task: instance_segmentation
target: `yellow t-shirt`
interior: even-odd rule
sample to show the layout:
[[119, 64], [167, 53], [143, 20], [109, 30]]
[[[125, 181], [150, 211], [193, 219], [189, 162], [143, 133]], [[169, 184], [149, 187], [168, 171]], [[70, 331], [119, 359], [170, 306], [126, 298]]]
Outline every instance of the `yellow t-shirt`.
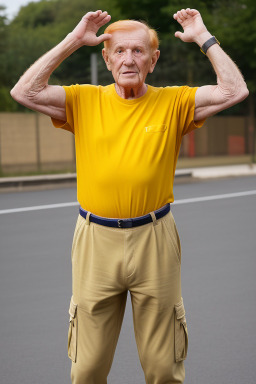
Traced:
[[114, 218], [126, 218], [144, 215], [174, 201], [173, 190], [173, 183], [176, 164], [183, 135], [198, 127], [202, 126], [203, 122], [194, 122], [195, 93], [197, 89], [186, 86], [157, 88], [148, 85], [147, 92], [142, 97], [135, 99], [123, 99], [116, 93], [115, 84], [107, 86], [75, 85], [64, 87], [66, 94], [66, 107], [67, 121], [64, 125], [53, 119], [54, 125], [75, 133], [77, 177], [77, 187], [78, 201], [82, 208], [100, 216]]

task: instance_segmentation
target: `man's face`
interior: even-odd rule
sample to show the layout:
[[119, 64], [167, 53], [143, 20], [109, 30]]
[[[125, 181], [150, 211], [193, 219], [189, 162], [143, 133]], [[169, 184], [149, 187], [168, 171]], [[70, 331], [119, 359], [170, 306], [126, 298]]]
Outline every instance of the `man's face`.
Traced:
[[146, 31], [142, 28], [131, 31], [118, 31], [113, 33], [109, 42], [109, 46], [108, 50], [103, 49], [103, 56], [108, 69], [111, 71], [115, 81], [120, 87], [127, 88], [139, 88], [144, 84], [147, 74], [152, 73], [159, 55], [159, 51], [152, 52], [152, 50], [150, 46], [149, 37]]

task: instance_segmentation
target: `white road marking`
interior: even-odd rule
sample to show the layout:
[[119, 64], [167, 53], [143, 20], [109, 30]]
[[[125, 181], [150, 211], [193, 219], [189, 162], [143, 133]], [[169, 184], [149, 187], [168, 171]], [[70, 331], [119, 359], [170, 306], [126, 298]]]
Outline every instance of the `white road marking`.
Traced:
[[252, 191], [247, 191], [234, 193], [224, 194], [208, 196], [199, 197], [184, 199], [174, 201], [174, 205], [190, 203], [193, 203], [207, 201], [211, 201], [215, 200], [232, 198], [248, 196], [256, 195], [256, 190], [250, 190]]
[[34, 211], [50, 209], [61, 208], [69, 207], [73, 206], [77, 206], [80, 204], [77, 202], [69, 202], [67, 203], [52, 204], [46, 205], [34, 206], [28, 207], [16, 208], [12, 209], [0, 210], [0, 214], [18, 213], [21, 212]]
[[[185, 204], [189, 203], [193, 203], [223, 199], [235, 198], [240, 197], [256, 195], [256, 190], [252, 190], [250, 191], [246, 191], [234, 193], [216, 195], [197, 197], [185, 199], [182, 199], [174, 201], [173, 205]], [[77, 202], [68, 202], [66, 203], [52, 204], [27, 207], [18, 208], [10, 209], [0, 210], [0, 215], [3, 214], [15, 213], [33, 211], [43, 210], [50, 209], [63, 208], [68, 207], [77, 206], [80, 204]]]

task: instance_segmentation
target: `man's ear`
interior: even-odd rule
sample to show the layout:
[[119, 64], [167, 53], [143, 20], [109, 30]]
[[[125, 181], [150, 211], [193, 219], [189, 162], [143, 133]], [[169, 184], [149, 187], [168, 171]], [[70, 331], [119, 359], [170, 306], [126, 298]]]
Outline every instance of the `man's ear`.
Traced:
[[160, 56], [160, 50], [156, 50], [153, 54], [151, 59], [150, 70], [149, 68], [149, 73], [152, 73], [158, 60]]
[[109, 61], [109, 57], [106, 49], [104, 47], [102, 50], [102, 55], [105, 62], [108, 70], [111, 71], [111, 66]]

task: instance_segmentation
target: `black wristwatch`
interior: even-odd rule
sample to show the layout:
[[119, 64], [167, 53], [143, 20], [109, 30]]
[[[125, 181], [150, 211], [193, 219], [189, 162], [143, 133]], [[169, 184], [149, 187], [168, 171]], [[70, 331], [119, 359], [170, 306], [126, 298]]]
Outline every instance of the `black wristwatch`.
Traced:
[[220, 44], [220, 42], [215, 38], [217, 37], [213, 36], [205, 42], [202, 46], [200, 50], [201, 50], [202, 53], [206, 55], [207, 50], [213, 45], [217, 43], [219, 46]]

